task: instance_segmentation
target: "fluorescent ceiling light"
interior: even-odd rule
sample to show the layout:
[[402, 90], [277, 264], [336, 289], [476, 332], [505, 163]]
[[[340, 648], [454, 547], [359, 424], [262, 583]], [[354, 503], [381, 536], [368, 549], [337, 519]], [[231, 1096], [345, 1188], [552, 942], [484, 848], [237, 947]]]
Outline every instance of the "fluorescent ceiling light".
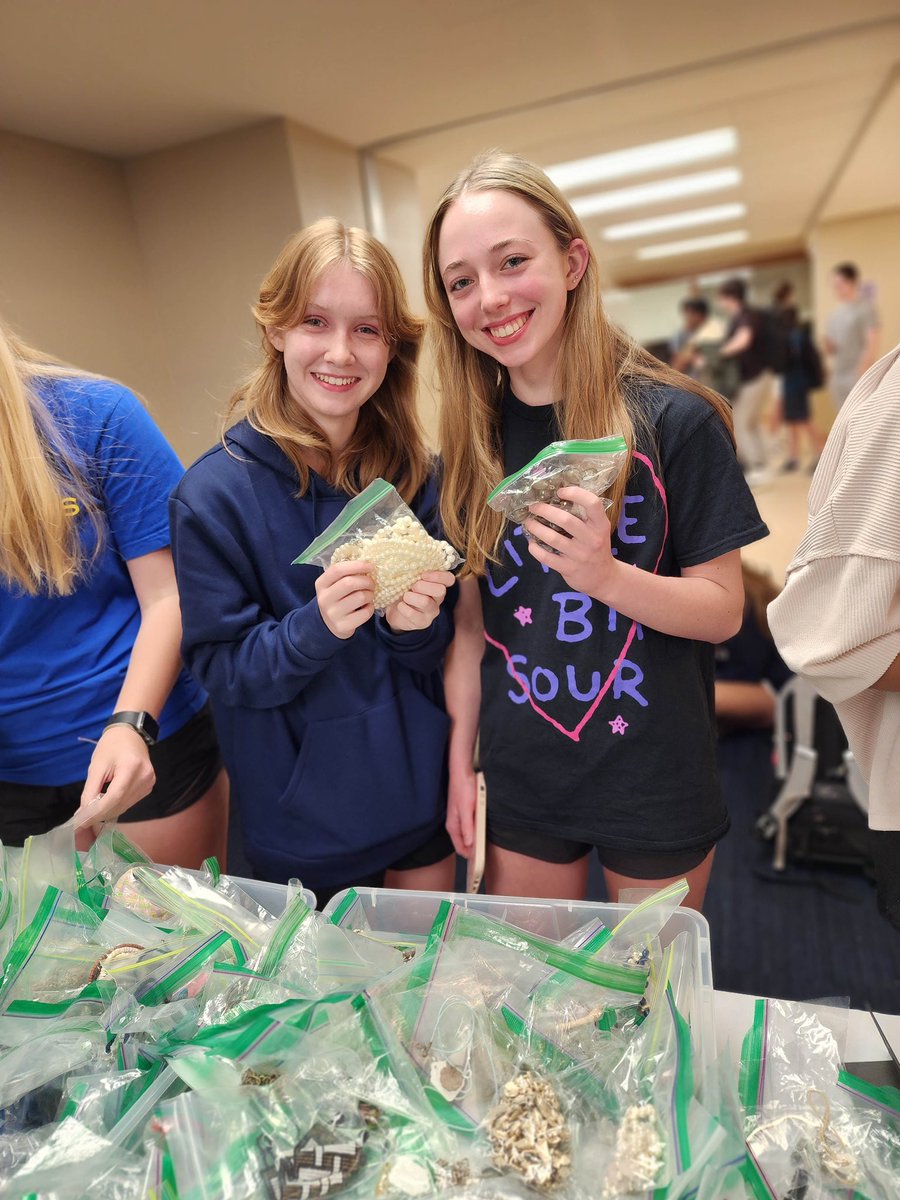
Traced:
[[701, 161], [736, 152], [738, 145], [737, 131], [731, 126], [707, 131], [697, 134], [647, 144], [554, 165], [547, 168], [546, 173], [560, 189], [567, 190], [687, 163]]
[[737, 230], [718, 234], [643, 247], [637, 251], [637, 259], [646, 260], [695, 252], [742, 243], [748, 240], [749, 234], [744, 230]]
[[741, 183], [742, 175], [739, 169], [730, 167], [641, 184], [575, 198], [571, 202], [573, 210], [579, 217], [586, 218], [609, 212], [638, 207], [644, 205], [734, 187]]
[[746, 206], [742, 203], [732, 203], [665, 215], [609, 226], [603, 232], [604, 239], [614, 241], [646, 236], [678, 229], [688, 228], [711, 223], [736, 220], [746, 215]]

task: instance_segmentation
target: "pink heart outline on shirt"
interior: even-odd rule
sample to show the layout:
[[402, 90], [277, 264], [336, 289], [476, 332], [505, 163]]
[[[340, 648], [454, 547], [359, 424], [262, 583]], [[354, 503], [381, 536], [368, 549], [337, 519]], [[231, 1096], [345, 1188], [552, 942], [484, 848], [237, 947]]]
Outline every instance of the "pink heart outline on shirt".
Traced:
[[[615, 679], [634, 639], [637, 629], [637, 622], [632, 619], [622, 648], [610, 672], [590, 706], [573, 730], [569, 730], [554, 718], [534, 699], [527, 680], [514, 669], [510, 652], [507, 647], [484, 632], [486, 642], [501, 652], [506, 660], [509, 673], [523, 689], [533, 710], [565, 736], [576, 742], [580, 741], [581, 732], [593, 716]], [[664, 512], [664, 533], [658, 556], [652, 574], [657, 573], [668, 535], [669, 519], [666, 492], [649, 458], [643, 454], [635, 451], [633, 457], [644, 463], [649, 470], [655, 487], [661, 498]]]

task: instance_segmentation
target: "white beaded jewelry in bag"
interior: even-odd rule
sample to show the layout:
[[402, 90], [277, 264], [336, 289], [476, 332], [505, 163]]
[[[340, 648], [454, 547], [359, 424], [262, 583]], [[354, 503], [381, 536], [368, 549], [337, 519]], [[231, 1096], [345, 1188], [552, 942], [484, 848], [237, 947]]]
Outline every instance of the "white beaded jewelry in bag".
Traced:
[[463, 560], [449, 543], [433, 538], [389, 482], [377, 479], [346, 505], [339, 515], [293, 563], [324, 566], [343, 561], [366, 561], [373, 564], [376, 611], [381, 612], [398, 600], [428, 571], [454, 570]]

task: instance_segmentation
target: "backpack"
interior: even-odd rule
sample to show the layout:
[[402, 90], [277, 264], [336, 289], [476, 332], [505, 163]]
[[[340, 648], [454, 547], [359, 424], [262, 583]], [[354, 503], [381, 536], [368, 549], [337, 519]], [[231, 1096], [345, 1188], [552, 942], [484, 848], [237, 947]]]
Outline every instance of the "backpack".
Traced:
[[767, 308], [755, 310], [758, 323], [756, 336], [759, 340], [759, 356], [764, 368], [777, 375], [785, 375], [790, 359], [789, 335], [778, 309]]

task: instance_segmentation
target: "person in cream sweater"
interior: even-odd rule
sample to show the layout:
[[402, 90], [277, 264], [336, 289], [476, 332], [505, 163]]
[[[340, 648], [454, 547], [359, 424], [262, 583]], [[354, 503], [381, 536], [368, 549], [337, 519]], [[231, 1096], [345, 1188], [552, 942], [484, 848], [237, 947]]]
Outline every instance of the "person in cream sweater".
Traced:
[[899, 345], [873, 365], [858, 382], [839, 413], [814, 476], [808, 498], [808, 527], [789, 567], [784, 591], [768, 608], [769, 625], [782, 656], [791, 668], [807, 678], [822, 696], [835, 705], [853, 753], [869, 786], [869, 821], [881, 912], [900, 930], [900, 349]]

